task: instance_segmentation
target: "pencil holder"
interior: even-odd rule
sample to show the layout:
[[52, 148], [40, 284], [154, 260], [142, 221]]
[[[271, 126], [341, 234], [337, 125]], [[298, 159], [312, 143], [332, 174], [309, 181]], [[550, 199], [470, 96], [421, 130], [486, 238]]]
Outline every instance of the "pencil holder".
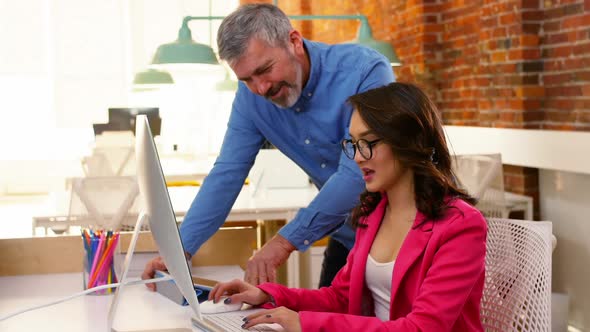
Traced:
[[[84, 247], [83, 268], [83, 283], [84, 289], [88, 289], [103, 285], [117, 283], [119, 269], [118, 269], [116, 256], [120, 254], [119, 236], [118, 232], [98, 230], [82, 230], [82, 239]], [[109, 288], [107, 289], [99, 290], [92, 293], [101, 295], [114, 293], [114, 289]]]

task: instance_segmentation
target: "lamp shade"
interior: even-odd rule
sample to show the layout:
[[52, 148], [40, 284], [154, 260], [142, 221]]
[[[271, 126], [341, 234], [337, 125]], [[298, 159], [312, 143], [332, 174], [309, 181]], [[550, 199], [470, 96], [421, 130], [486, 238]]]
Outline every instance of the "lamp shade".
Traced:
[[224, 80], [220, 81], [216, 84], [216, 90], [219, 91], [236, 91], [238, 87], [238, 82], [231, 79], [229, 74], [226, 71], [226, 74]]
[[183, 23], [176, 41], [159, 46], [152, 61], [152, 64], [190, 63], [207, 64], [219, 64], [215, 54], [210, 46], [196, 42], [192, 39], [192, 35], [186, 19]]
[[168, 84], [173, 84], [174, 82], [173, 78], [168, 72], [155, 70], [156, 69], [150, 69], [137, 73], [134, 78], [133, 84], [138, 85], [147, 85]]
[[371, 29], [366, 18], [364, 16], [361, 20], [361, 23], [357, 37], [358, 38], [352, 42], [374, 49], [384, 55], [390, 62], [392, 66], [397, 66], [402, 65], [394, 50], [390, 43], [386, 42], [380, 41], [375, 40], [372, 35]]

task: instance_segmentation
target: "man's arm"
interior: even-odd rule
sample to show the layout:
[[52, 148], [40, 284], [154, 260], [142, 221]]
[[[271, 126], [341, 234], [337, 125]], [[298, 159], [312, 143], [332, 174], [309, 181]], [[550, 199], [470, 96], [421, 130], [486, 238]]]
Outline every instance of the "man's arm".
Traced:
[[239, 108], [244, 106], [240, 104], [241, 99], [238, 94], [234, 102], [227, 129], [219, 156], [191, 205], [180, 227], [181, 240], [186, 251], [192, 255], [219, 229], [226, 219], [242, 187], [250, 169], [263, 142], [264, 138], [248, 117]]
[[300, 251], [304, 251], [316, 241], [338, 229], [345, 221], [352, 208], [358, 204], [359, 197], [365, 187], [360, 170], [353, 160], [348, 159], [344, 154], [341, 153], [338, 171], [332, 175], [319, 192], [311, 203], [306, 208], [300, 209], [295, 218], [280, 230], [278, 234], [286, 239]]

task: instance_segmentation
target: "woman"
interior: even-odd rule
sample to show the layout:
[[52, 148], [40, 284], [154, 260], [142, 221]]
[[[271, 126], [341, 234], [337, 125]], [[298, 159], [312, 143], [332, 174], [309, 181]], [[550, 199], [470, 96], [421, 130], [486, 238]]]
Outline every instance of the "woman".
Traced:
[[363, 173], [366, 189], [352, 215], [352, 223], [357, 229], [355, 245], [349, 255], [347, 262], [330, 286], [318, 290], [290, 289], [280, 285], [267, 283], [256, 287], [239, 280], [219, 284], [212, 290], [210, 298], [218, 301], [223, 293], [231, 296], [225, 302], [238, 302], [277, 307], [248, 316], [243, 327], [247, 328], [262, 323], [279, 323], [288, 331], [483, 331], [479, 313], [484, 281], [484, 267], [486, 232], [486, 223], [480, 212], [472, 206], [475, 200], [458, 188], [451, 167], [451, 159], [446, 143], [441, 121], [434, 103], [418, 88], [410, 84], [394, 83], [353, 96], [349, 100], [355, 109], [350, 122], [350, 139], [342, 142], [343, 151], [349, 158], [353, 158]]

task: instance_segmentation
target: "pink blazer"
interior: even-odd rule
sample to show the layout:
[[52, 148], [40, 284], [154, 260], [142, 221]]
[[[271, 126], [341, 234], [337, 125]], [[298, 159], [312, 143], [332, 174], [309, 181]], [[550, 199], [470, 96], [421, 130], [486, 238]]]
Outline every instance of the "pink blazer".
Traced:
[[487, 229], [486, 221], [478, 210], [459, 199], [452, 200], [445, 216], [438, 220], [428, 220], [419, 211], [412, 227], [404, 241], [394, 265], [391, 287], [390, 320], [383, 322], [374, 316], [373, 299], [365, 283], [365, 269], [369, 252], [383, 217], [387, 203], [385, 195], [372, 214], [365, 219], [369, 227], [357, 229], [355, 245], [347, 258], [347, 263], [338, 273], [331, 286], [316, 290], [287, 288], [281, 285], [266, 283], [258, 287], [273, 296], [277, 306], [283, 306], [298, 311], [303, 331], [483, 331], [479, 313], [484, 281], [485, 246]]

